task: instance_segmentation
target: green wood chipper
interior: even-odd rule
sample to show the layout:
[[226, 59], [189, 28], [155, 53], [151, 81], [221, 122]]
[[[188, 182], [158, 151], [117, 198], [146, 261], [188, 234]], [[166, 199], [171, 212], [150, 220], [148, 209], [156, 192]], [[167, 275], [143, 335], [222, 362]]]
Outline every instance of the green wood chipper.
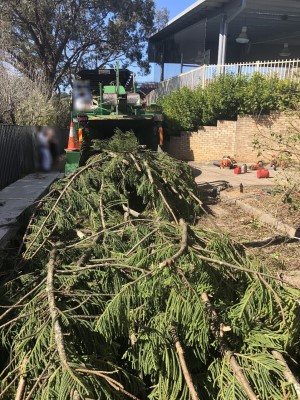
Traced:
[[162, 125], [162, 114], [160, 108], [156, 105], [146, 106], [136, 88], [134, 73], [126, 69], [119, 69], [118, 62], [115, 68], [108, 69], [82, 70], [78, 72], [78, 79], [73, 81], [71, 124], [68, 148], [66, 150], [66, 175], [79, 166], [83, 165], [92, 153], [92, 142], [97, 139], [104, 140], [110, 138], [118, 128], [123, 132], [132, 130], [138, 139], [139, 143], [152, 150], [156, 150], [163, 140]]

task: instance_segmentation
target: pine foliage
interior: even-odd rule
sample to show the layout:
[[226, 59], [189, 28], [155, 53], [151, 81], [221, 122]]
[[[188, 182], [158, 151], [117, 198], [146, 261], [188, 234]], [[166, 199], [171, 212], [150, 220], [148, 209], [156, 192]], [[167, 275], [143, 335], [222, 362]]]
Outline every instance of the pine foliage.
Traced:
[[[24, 238], [25, 250], [2, 287], [2, 297], [7, 300], [0, 317], [2, 342], [9, 356], [1, 376], [0, 399], [72, 399], [139, 399], [164, 400], [213, 399], [230, 400], [255, 399], [268, 400], [297, 399], [297, 385], [287, 378], [287, 364], [294, 370], [299, 355], [299, 293], [274, 278], [257, 263], [245, 257], [242, 249], [227, 238], [195, 223], [202, 207], [189, 166], [172, 159], [165, 154], [139, 150], [128, 134], [127, 152], [119, 152], [121, 136], [116, 137], [97, 154], [71, 176], [57, 182], [42, 200], [31, 220]], [[274, 352], [280, 353], [288, 363], [279, 362]]]

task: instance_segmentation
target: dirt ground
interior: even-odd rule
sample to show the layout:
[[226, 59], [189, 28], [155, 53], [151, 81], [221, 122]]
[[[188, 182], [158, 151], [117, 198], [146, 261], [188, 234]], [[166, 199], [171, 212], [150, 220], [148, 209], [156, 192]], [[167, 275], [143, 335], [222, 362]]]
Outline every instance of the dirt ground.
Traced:
[[246, 187], [243, 194], [239, 194], [239, 189], [235, 188], [227, 189], [226, 193], [231, 197], [238, 198], [244, 202], [256, 208], [258, 208], [262, 211], [269, 214], [282, 222], [290, 225], [296, 228], [300, 227], [300, 191], [285, 191], [279, 188], [273, 187]]
[[[223, 202], [211, 201], [211, 197], [207, 207], [208, 215], [204, 215], [198, 222], [215, 229], [216, 227], [222, 231], [228, 233], [232, 239], [240, 243], [254, 242], [261, 241], [265, 239], [275, 237], [280, 235], [277, 231], [259, 221], [259, 220], [251, 215], [246, 213], [237, 206]], [[258, 247], [247, 247], [246, 252], [249, 256], [257, 258], [277, 276], [300, 288], [300, 241], [298, 240], [291, 242], [287, 240], [271, 245], [266, 245]], [[260, 208], [270, 211], [272, 208], [270, 200], [264, 197], [264, 202], [259, 202]], [[253, 193], [261, 192], [261, 188], [257, 189], [253, 188]], [[276, 195], [271, 201], [279, 201]], [[231, 189], [227, 189], [226, 192], [233, 194]], [[297, 211], [297, 216], [300, 222], [300, 217]]]

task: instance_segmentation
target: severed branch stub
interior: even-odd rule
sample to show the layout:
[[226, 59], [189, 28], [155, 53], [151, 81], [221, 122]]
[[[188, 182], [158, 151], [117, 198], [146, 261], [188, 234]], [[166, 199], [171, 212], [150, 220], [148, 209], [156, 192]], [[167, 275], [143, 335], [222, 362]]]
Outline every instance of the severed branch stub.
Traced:
[[250, 400], [259, 400], [249, 383], [244, 373], [243, 368], [239, 364], [234, 354], [228, 347], [225, 342], [222, 338], [223, 334], [220, 332], [225, 332], [224, 328], [218, 320], [218, 316], [209, 299], [207, 293], [202, 293], [201, 297], [206, 306], [207, 313], [212, 322], [212, 330], [214, 335], [216, 339], [220, 339], [220, 348], [221, 354], [225, 356], [228, 360], [231, 368], [246, 394]]
[[[76, 267], [81, 268], [85, 266], [89, 261], [93, 253], [93, 247], [90, 247], [80, 258], [77, 262], [76, 265]], [[94, 238], [92, 242], [92, 245], [94, 245], [98, 243], [102, 237], [103, 235], [103, 231], [100, 231]]]
[[194, 386], [191, 376], [188, 369], [184, 355], [184, 352], [178, 337], [176, 329], [173, 325], [169, 328], [169, 332], [171, 336], [172, 340], [177, 352], [181, 369], [184, 376], [185, 381], [188, 387], [190, 394], [192, 400], [199, 400], [199, 398]]
[[130, 208], [125, 206], [126, 205], [122, 205], [123, 210], [130, 215], [136, 218], [144, 218], [144, 215]]

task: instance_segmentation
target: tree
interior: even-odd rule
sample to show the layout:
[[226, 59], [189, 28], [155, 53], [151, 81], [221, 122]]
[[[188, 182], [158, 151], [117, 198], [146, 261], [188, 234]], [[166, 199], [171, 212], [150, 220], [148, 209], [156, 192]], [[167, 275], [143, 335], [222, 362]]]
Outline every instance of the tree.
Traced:
[[158, 9], [156, 10], [155, 17], [156, 25], [156, 29], [159, 30], [163, 29], [167, 24], [169, 20], [170, 14], [169, 10], [168, 9], [164, 7], [165, 8]]
[[48, 92], [49, 88], [44, 78], [36, 74], [34, 82], [24, 75], [18, 74], [14, 71], [9, 71], [0, 64], [0, 123], [24, 125], [48, 125], [66, 127], [68, 123], [69, 115], [69, 97], [58, 96], [54, 94], [49, 101]]
[[154, 23], [155, 9], [153, 0], [9, 0], [3, 0], [0, 5], [1, 25], [0, 25], [2, 57], [18, 70], [33, 79], [36, 72], [42, 71], [48, 82], [51, 90], [66, 82], [72, 71], [84, 67], [90, 68], [101, 67], [120, 58], [124, 63], [135, 61], [146, 73], [148, 69], [148, 63], [145, 58], [144, 48], [147, 38], [154, 30]]

